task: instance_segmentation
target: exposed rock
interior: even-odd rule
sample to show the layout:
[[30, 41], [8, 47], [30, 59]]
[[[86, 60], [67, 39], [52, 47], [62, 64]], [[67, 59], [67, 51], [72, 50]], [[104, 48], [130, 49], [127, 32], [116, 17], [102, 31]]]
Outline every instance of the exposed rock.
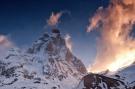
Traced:
[[116, 79], [110, 78], [102, 75], [96, 74], [91, 74], [93, 73], [89, 74], [83, 77], [82, 81], [80, 81], [84, 83], [83, 84], [78, 86], [78, 88], [76, 89], [127, 89], [127, 87], [124, 82], [121, 81]]

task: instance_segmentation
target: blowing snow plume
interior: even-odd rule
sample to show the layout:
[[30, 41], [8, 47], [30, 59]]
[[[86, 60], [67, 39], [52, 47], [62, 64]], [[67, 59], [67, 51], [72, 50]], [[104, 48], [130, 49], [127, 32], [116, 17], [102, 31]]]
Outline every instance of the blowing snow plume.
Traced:
[[65, 40], [66, 46], [70, 51], [71, 53], [72, 51], [72, 45], [71, 36], [67, 34], [65, 37]]
[[135, 22], [135, 0], [111, 0], [111, 1], [108, 7], [106, 8], [104, 8], [100, 7], [97, 11], [97, 12], [90, 21], [90, 25], [88, 27], [87, 31], [89, 32], [95, 29], [100, 29], [101, 35], [98, 39], [97, 44], [97, 54], [95, 60], [95, 61], [91, 67], [88, 70], [92, 72], [100, 72], [105, 70], [116, 71], [120, 68], [128, 66], [132, 64], [135, 60], [135, 38], [131, 36], [131, 31], [133, 30], [133, 26]]

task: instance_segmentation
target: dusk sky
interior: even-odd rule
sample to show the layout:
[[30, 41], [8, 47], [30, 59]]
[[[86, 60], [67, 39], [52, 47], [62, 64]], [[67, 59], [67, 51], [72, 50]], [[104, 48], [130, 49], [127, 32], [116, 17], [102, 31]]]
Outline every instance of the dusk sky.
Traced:
[[86, 28], [89, 23], [89, 18], [94, 15], [94, 14], [98, 7], [102, 6], [105, 7], [108, 5], [109, 0], [0, 0], [0, 34], [3, 35], [9, 36], [10, 39], [19, 47], [29, 47], [33, 44], [31, 43], [36, 40], [39, 36], [43, 34], [43, 32], [50, 32], [51, 30], [49, 27], [45, 28], [46, 22], [47, 20], [50, 16], [52, 12], [57, 12], [66, 11], [70, 13], [71, 14], [63, 14], [61, 18], [60, 17], [60, 22], [57, 27], [59, 28], [62, 34], [66, 34], [68, 33], [72, 37], [73, 47], [73, 53], [83, 61], [86, 66], [88, 66], [88, 64], [92, 63], [94, 58], [95, 58], [96, 52], [96, 38], [98, 37], [99, 33], [95, 31], [88, 33], [86, 32]]

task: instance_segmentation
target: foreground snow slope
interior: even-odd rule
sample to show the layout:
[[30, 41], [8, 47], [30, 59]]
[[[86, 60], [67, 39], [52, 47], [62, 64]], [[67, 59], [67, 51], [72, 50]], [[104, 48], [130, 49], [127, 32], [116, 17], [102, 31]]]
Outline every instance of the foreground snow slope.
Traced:
[[[95, 74], [91, 73], [83, 77], [82, 79], [76, 88], [77, 89], [135, 89], [135, 64], [133, 64], [125, 68], [121, 69], [117, 72], [112, 74], [111, 72], [110, 74], [108, 70], [107, 72], [100, 74]], [[113, 75], [110, 75], [111, 74]]]

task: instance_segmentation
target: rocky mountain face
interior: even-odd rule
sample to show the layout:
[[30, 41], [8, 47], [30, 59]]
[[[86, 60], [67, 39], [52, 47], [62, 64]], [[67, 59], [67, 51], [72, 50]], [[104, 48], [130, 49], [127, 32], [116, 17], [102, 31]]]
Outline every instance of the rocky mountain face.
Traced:
[[53, 29], [51, 35], [44, 33], [38, 40], [33, 43], [32, 47], [31, 47], [26, 51], [16, 48], [14, 48], [8, 51], [7, 56], [1, 59], [0, 60], [0, 89], [71, 89], [75, 88], [78, 83], [84, 74], [87, 72], [85, 67], [81, 60], [74, 56], [66, 46], [64, 38], [61, 34], [59, 30], [55, 29]]
[[[64, 38], [62, 38], [59, 30], [55, 29], [53, 30], [52, 31], [52, 35], [50, 36], [47, 34], [46, 33], [35, 42], [34, 43], [32, 47], [32, 48], [29, 49], [28, 52], [29, 53], [41, 55], [44, 57], [48, 57], [48, 61], [51, 63], [55, 62], [55, 60], [57, 61], [61, 61], [65, 60], [66, 62], [70, 63], [75, 66], [77, 70], [82, 73], [86, 73], [86, 69], [84, 65], [81, 60], [74, 56], [66, 46]], [[48, 54], [45, 54], [46, 53]]]
[[76, 89], [135, 89], [135, 64], [134, 64], [130, 66], [122, 69], [116, 73], [111, 75], [107, 75], [106, 73], [104, 74], [95, 74], [91, 73], [83, 77]]

